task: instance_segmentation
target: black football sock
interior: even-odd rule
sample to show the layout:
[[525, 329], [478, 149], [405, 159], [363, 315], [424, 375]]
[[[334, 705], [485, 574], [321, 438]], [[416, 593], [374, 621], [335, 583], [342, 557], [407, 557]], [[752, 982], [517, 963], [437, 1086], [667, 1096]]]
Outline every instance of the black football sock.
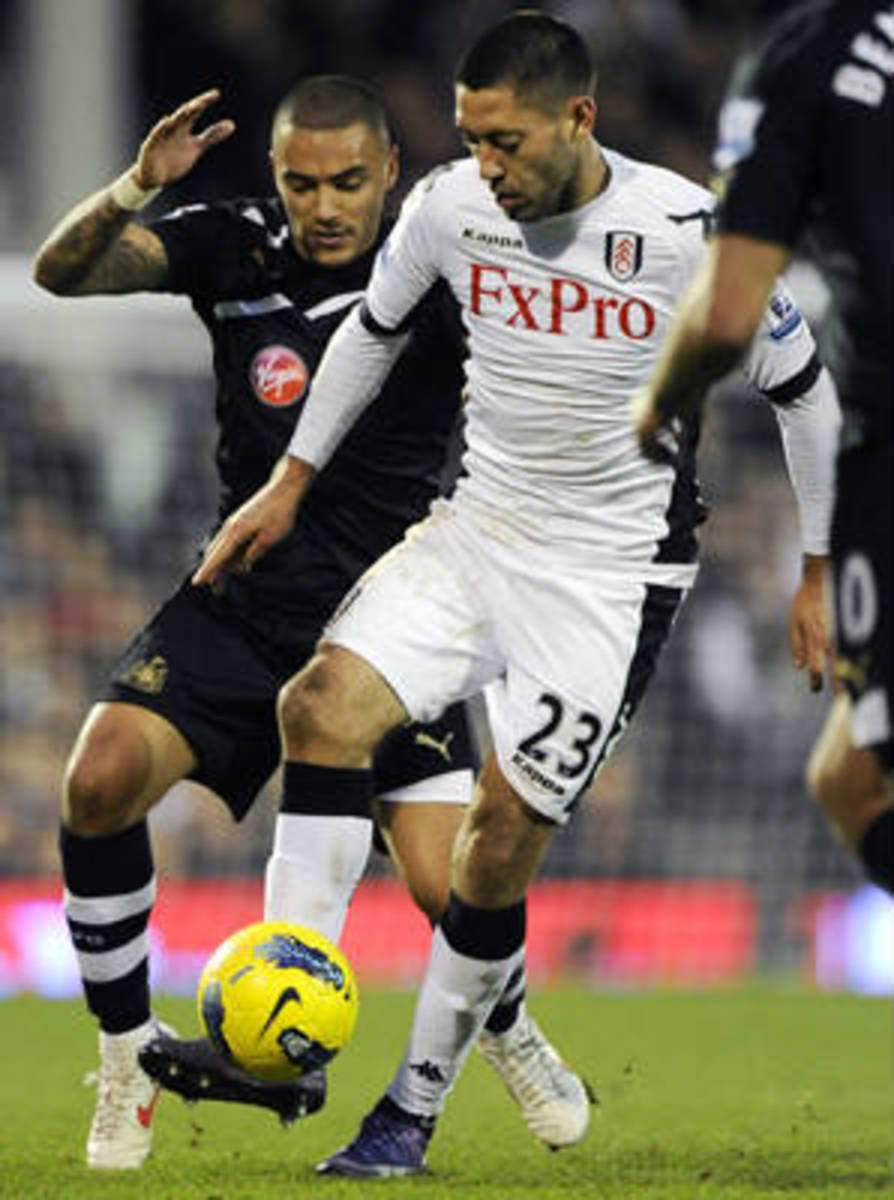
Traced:
[[502, 994], [486, 1020], [484, 1027], [489, 1033], [497, 1035], [507, 1032], [515, 1023], [525, 998], [527, 980], [525, 962], [524, 957], [512, 973]]
[[888, 809], [875, 819], [864, 832], [858, 851], [870, 880], [890, 893], [894, 895], [894, 809]]
[[65, 886], [64, 907], [89, 1009], [95, 1014], [106, 1033], [123, 1033], [146, 1022], [150, 1015], [148, 960], [149, 951], [148, 924], [155, 897], [155, 875], [146, 821], [121, 832], [101, 837], [80, 837], [62, 825], [59, 840]]

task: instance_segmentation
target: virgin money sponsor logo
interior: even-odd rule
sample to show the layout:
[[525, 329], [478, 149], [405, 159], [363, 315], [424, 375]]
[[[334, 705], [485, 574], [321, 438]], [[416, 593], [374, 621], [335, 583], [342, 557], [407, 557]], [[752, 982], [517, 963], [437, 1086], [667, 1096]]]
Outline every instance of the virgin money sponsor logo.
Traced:
[[249, 368], [250, 383], [258, 401], [273, 407], [287, 407], [298, 401], [307, 387], [309, 371], [302, 358], [291, 348], [279, 345], [263, 347], [254, 357]]
[[654, 332], [656, 321], [655, 309], [644, 298], [633, 296], [625, 298], [599, 292], [572, 278], [556, 276], [537, 286], [515, 282], [505, 268], [489, 264], [471, 263], [470, 312], [476, 316], [501, 319], [511, 329], [564, 336], [569, 334], [600, 340], [620, 338], [636, 341], [648, 339]]

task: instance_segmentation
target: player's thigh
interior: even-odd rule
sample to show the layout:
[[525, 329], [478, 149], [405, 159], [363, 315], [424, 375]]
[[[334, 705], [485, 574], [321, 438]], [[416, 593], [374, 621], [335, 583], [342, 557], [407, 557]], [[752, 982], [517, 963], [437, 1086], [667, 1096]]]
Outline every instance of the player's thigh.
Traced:
[[467, 806], [451, 802], [423, 801], [402, 802], [376, 800], [374, 806], [376, 823], [390, 856], [414, 901], [432, 923], [437, 922], [446, 908], [450, 886], [450, 869], [454, 843]]
[[279, 762], [280, 752], [276, 715], [276, 696], [281, 683], [311, 654], [319, 629], [295, 627], [289, 643], [274, 650], [247, 626], [226, 599], [186, 584], [165, 602], [143, 630], [138, 633], [114, 665], [99, 699], [133, 705], [151, 712], [178, 730], [195, 754], [195, 763], [188, 775], [222, 797], [236, 819], [242, 818]]
[[625, 730], [640, 703], [685, 594], [678, 588], [640, 584], [614, 578], [567, 585], [564, 595], [553, 595], [541, 618], [545, 629], [553, 634], [547, 639], [524, 639], [523, 621], [514, 623], [515, 646], [506, 675], [486, 687], [485, 694], [496, 759], [509, 784], [533, 808], [554, 822], [565, 823], [598, 769]]
[[406, 533], [406, 537], [361, 578], [336, 611], [324, 634], [326, 641], [354, 652], [376, 669], [400, 699], [409, 716], [418, 721], [433, 721], [450, 703], [476, 693], [502, 669], [502, 654], [493, 639], [493, 622], [480, 584], [480, 564], [457, 528], [455, 516], [449, 509], [443, 506]]
[[494, 756], [490, 754], [477, 780], [473, 798], [456, 838], [452, 867], [452, 882], [462, 899], [484, 908], [504, 908], [520, 902], [543, 860], [558, 824], [531, 806], [506, 777]]
[[475, 774], [480, 766], [477, 742], [465, 702], [458, 702], [448, 706], [442, 714], [432, 721], [407, 723], [392, 731], [377, 747], [373, 764], [375, 796], [393, 802], [445, 802], [467, 804], [471, 798]]
[[121, 702], [102, 702], [93, 706], [77, 738], [66, 769], [62, 805], [63, 820], [74, 830], [109, 833], [138, 821], [155, 805], [174, 783], [188, 775], [196, 764], [196, 755], [180, 731], [166, 719], [145, 708]]
[[438, 919], [446, 904], [449, 887], [450, 862], [455, 836], [474, 791], [475, 773], [479, 764], [477, 747], [465, 703], [452, 704], [435, 722], [407, 724], [393, 731], [378, 748], [374, 760], [375, 812], [377, 829], [416, 902], [432, 921]]

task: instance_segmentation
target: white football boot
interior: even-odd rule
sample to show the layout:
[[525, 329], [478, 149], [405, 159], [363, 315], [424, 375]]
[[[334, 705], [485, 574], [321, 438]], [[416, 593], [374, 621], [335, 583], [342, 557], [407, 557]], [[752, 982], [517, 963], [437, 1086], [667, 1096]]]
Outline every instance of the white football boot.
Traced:
[[121, 1034], [99, 1033], [100, 1068], [97, 1074], [98, 1092], [96, 1107], [87, 1142], [86, 1153], [88, 1166], [95, 1169], [118, 1170], [137, 1169], [143, 1164], [151, 1150], [153, 1114], [161, 1089], [139, 1066], [137, 1056], [141, 1047], [164, 1028], [154, 1018], [139, 1027]]
[[483, 1030], [477, 1043], [485, 1060], [493, 1067], [521, 1109], [525, 1121], [533, 1134], [550, 1148], [555, 1150], [572, 1145], [582, 1138], [588, 1126], [591, 1105], [595, 1100], [588, 1086], [560, 1057], [524, 1007], [513, 1026], [505, 1033], [495, 1034]]

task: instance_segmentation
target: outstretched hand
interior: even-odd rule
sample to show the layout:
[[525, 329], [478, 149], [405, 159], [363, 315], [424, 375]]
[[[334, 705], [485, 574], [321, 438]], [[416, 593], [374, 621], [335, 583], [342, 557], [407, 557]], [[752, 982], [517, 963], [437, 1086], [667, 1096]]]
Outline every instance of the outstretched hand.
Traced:
[[198, 133], [193, 132], [195, 123], [220, 97], [219, 89], [213, 88], [187, 101], [155, 125], [144, 140], [140, 148], [133, 174], [134, 180], [142, 189], [149, 189], [168, 185], [184, 177], [208, 149], [229, 137], [236, 130], [233, 120], [224, 119], [211, 124]]
[[790, 616], [790, 633], [792, 660], [796, 670], [807, 670], [811, 692], [822, 691], [827, 664], [832, 656], [831, 619], [829, 599], [827, 592], [826, 560], [819, 556], [807, 556], [801, 581], [792, 601]]
[[204, 551], [202, 563], [191, 578], [194, 585], [213, 585], [219, 582], [225, 573], [246, 574], [267, 551], [288, 535], [293, 526], [300, 501], [314, 474], [309, 464], [287, 456], [276, 465], [269, 481], [228, 517]]
[[652, 393], [645, 388], [634, 394], [631, 404], [631, 415], [635, 432], [642, 454], [651, 461], [660, 464], [673, 463], [677, 457], [678, 447], [672, 423], [664, 419], [655, 405]]

